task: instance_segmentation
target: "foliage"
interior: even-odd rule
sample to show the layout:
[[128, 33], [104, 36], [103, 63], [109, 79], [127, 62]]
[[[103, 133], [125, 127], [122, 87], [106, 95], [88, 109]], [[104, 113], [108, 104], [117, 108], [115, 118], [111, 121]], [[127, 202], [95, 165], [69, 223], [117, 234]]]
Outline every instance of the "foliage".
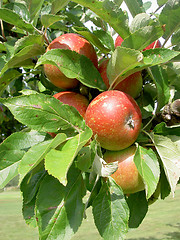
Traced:
[[[28, 225], [38, 226], [39, 232], [39, 239], [70, 239], [77, 231], [82, 222], [88, 207], [92, 206], [95, 224], [101, 236], [105, 239], [123, 239], [129, 228], [138, 227], [143, 220], [148, 210], [148, 199], [152, 198], [156, 190], [160, 185], [160, 197], [164, 200], [171, 192], [173, 196], [180, 177], [180, 165], [179, 161], [180, 151], [180, 113], [171, 109], [172, 103], [180, 97], [179, 72], [180, 67], [179, 48], [179, 28], [180, 0], [157, 1], [162, 12], [148, 14], [146, 11], [149, 6], [140, 0], [132, 1], [124, 1], [133, 17], [133, 22], [129, 22], [128, 13], [121, 9], [122, 0], [110, 0], [94, 1], [86, 0], [64, 1], [60, 0], [6, 1], [0, 0], [0, 7], [1, 28], [0, 33], [0, 125], [0, 187], [4, 188], [15, 176], [20, 176], [20, 186], [23, 196], [23, 215]], [[78, 54], [69, 50], [55, 49], [45, 53], [46, 48], [50, 42], [58, 36], [67, 32], [79, 33], [94, 45], [99, 59], [110, 57], [107, 70], [111, 89], [114, 84], [123, 80], [134, 72], [142, 71], [143, 77], [143, 89], [140, 95], [136, 100], [141, 109], [143, 119], [141, 132], [136, 142], [137, 148], [134, 161], [145, 184], [145, 190], [128, 196], [124, 195], [122, 190], [110, 177], [116, 166], [105, 164], [102, 159], [103, 150], [95, 140], [90, 141], [93, 133], [75, 108], [61, 103], [51, 95], [62, 90], [52, 85], [43, 73], [43, 64], [48, 63], [59, 67], [67, 77], [76, 78], [82, 83], [74, 91], [82, 93], [90, 100], [106, 89], [100, 74], [87, 57]], [[161, 38], [162, 47], [143, 51], [145, 47]], [[124, 39], [122, 46], [115, 48], [114, 42], [117, 33]], [[53, 132], [57, 134], [53, 139], [47, 132]], [[89, 23], [93, 27], [87, 27]]]

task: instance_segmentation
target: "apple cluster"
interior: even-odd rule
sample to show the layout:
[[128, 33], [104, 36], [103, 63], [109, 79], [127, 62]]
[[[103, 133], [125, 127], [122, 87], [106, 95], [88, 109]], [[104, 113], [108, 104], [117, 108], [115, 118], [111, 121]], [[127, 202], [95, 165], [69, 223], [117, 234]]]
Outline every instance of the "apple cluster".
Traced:
[[[135, 142], [141, 129], [142, 119], [141, 112], [139, 107], [135, 100], [139, 95], [142, 90], [143, 82], [141, 72], [137, 72], [129, 76], [118, 84], [114, 85], [113, 90], [108, 90], [109, 86], [109, 80], [107, 74], [107, 67], [109, 60], [108, 58], [103, 60], [98, 67], [98, 60], [96, 52], [92, 44], [83, 37], [74, 33], [67, 33], [58, 37], [51, 42], [47, 48], [47, 51], [58, 48], [71, 50], [85, 56], [90, 59], [98, 70], [107, 88], [107, 90], [99, 94], [89, 103], [89, 100], [84, 96], [72, 90], [77, 87], [80, 82], [76, 79], [72, 79], [65, 76], [56, 66], [48, 64], [44, 64], [44, 71], [48, 79], [56, 86], [65, 90], [54, 95], [55, 98], [59, 99], [62, 103], [67, 104], [76, 108], [85, 120], [86, 124], [92, 129], [94, 138], [99, 142], [101, 147], [105, 149], [104, 160], [108, 163], [118, 161], [118, 169], [112, 176], [116, 182], [123, 190], [127, 194], [136, 192], [144, 189], [144, 183], [137, 169], [133, 160], [136, 150]], [[123, 40], [119, 35], [115, 41], [115, 47], [121, 46]], [[156, 41], [149, 46], [144, 50], [156, 47], [160, 47], [160, 42]], [[55, 133], [50, 133], [53, 138]]]

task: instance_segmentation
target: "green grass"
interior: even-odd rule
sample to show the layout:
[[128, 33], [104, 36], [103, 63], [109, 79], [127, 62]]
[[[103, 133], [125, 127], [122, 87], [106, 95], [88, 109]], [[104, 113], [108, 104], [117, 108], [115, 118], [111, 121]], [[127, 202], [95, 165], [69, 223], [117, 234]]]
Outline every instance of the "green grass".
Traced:
[[[165, 200], [159, 200], [154, 204], [150, 206], [149, 211], [146, 217], [141, 225], [138, 229], [134, 229], [129, 232], [126, 239], [131, 240], [169, 240], [167, 239], [176, 240], [180, 240], [180, 186], [178, 186], [176, 190], [175, 199], [170, 196]], [[27, 226], [23, 219], [21, 211], [21, 194], [17, 191], [8, 191], [0, 193], [0, 239], [5, 240], [38, 240], [38, 230], [31, 227]], [[79, 230], [72, 239], [74, 240], [102, 240], [98, 233], [94, 225], [92, 216], [90, 208], [87, 212], [88, 217], [83, 222]]]

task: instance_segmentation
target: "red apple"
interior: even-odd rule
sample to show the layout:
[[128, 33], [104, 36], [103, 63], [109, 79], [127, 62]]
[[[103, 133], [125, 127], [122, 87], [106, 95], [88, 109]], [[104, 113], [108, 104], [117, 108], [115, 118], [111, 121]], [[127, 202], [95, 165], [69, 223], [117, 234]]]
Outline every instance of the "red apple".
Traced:
[[[119, 90], [124, 92], [128, 94], [134, 98], [138, 97], [138, 96], [142, 89], [143, 81], [142, 76], [140, 71], [137, 72], [129, 76], [122, 81], [113, 89], [118, 90]], [[108, 89], [110, 85], [109, 84], [109, 80], [107, 76], [107, 67], [109, 60], [110, 59], [106, 59], [100, 64], [98, 69], [104, 82]]]
[[142, 50], [144, 51], [149, 49], [160, 48], [161, 46], [161, 44], [159, 40], [158, 40], [156, 41], [155, 41], [148, 46], [144, 49]]
[[94, 136], [98, 135], [97, 136], [97, 140], [103, 148], [115, 151], [124, 149], [128, 147], [134, 143], [138, 136], [141, 126], [142, 118], [140, 109], [135, 100], [129, 95], [123, 92], [116, 90], [112, 90], [110, 91], [106, 91], [100, 94], [95, 98], [91, 102], [88, 107], [86, 111], [85, 120], [87, 125], [92, 129]]
[[136, 148], [135, 146], [131, 146], [121, 151], [106, 151], [104, 155], [104, 160], [108, 163], [118, 161], [118, 168], [116, 172], [111, 175], [111, 176], [122, 189], [125, 194], [127, 194], [134, 193], [139, 191], [144, 190], [145, 187], [142, 179], [139, 173], [133, 160], [135, 154]]
[[[98, 62], [96, 53], [94, 47], [84, 38], [77, 34], [72, 33], [68, 33], [60, 36], [53, 40], [48, 46], [46, 51], [50, 51], [50, 50], [59, 48], [62, 49], [69, 49], [87, 57], [92, 61], [96, 68], [97, 66], [98, 68]], [[56, 66], [48, 64], [44, 64], [44, 71], [48, 79], [56, 86], [63, 89], [70, 89], [74, 88], [78, 85], [79, 81], [76, 79], [67, 78]]]
[[121, 45], [123, 41], [123, 39], [118, 35], [115, 41], [115, 48], [119, 46], [121, 46]]
[[[78, 93], [70, 91], [62, 91], [64, 92], [60, 92], [54, 95], [53, 96], [61, 102], [70, 106], [72, 106], [76, 108], [83, 118], [85, 117], [86, 110], [89, 104], [89, 103], [88, 99], [84, 96]], [[48, 133], [53, 137], [55, 137], [57, 135], [54, 133]]]

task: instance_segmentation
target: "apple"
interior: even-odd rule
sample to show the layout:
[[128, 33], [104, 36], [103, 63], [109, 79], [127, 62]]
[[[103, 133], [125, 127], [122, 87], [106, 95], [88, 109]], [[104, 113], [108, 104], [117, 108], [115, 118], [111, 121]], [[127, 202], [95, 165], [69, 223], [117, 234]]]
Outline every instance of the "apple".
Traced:
[[143, 51], [150, 49], [159, 48], [161, 47], [161, 44], [159, 40], [155, 41], [145, 48], [144, 47]]
[[121, 46], [121, 45], [123, 41], [123, 39], [118, 35], [115, 41], [115, 48], [119, 46]]
[[[140, 71], [139, 71], [132, 74], [119, 83], [119, 84], [113, 89], [122, 91], [128, 94], [134, 98], [137, 98], [142, 90], [143, 81], [142, 76]], [[99, 71], [104, 82], [108, 90], [109, 86], [109, 80], [107, 76], [107, 67], [109, 60], [110, 59], [105, 59], [99, 66], [98, 71]]]
[[[68, 33], [60, 36], [53, 40], [48, 46], [46, 51], [50, 51], [50, 50], [59, 48], [60, 49], [69, 49], [83, 55], [87, 57], [92, 61], [96, 68], [98, 67], [98, 62], [96, 52], [93, 46], [86, 39], [79, 35], [74, 33]], [[71, 89], [75, 88], [78, 84], [80, 82], [76, 79], [72, 79], [65, 76], [56, 66], [48, 64], [44, 64], [44, 70], [45, 74], [50, 81], [56, 86], [63, 89]]]
[[128, 147], [134, 143], [138, 136], [140, 131], [141, 127], [142, 118], [140, 109], [135, 100], [129, 95], [121, 91], [115, 90], [106, 91], [101, 93], [93, 99], [87, 108], [85, 117], [85, 121], [87, 125], [91, 128], [93, 132], [93, 136], [97, 138], [97, 140], [103, 148], [110, 150], [116, 151], [124, 149]]
[[111, 176], [115, 181], [122, 189], [125, 194], [129, 194], [144, 190], [145, 187], [142, 179], [133, 160], [136, 150], [136, 146], [133, 145], [121, 151], [106, 151], [103, 158], [108, 163], [114, 162], [118, 161], [118, 169]]
[[[56, 94], [52, 96], [54, 97], [60, 101], [61, 102], [70, 106], [72, 106], [76, 108], [83, 118], [85, 117], [86, 110], [89, 104], [89, 103], [88, 99], [84, 96], [78, 93], [70, 91], [64, 91], [62, 92], [56, 93]], [[57, 134], [53, 133], [47, 132], [53, 137], [57, 136], [55, 135]]]

